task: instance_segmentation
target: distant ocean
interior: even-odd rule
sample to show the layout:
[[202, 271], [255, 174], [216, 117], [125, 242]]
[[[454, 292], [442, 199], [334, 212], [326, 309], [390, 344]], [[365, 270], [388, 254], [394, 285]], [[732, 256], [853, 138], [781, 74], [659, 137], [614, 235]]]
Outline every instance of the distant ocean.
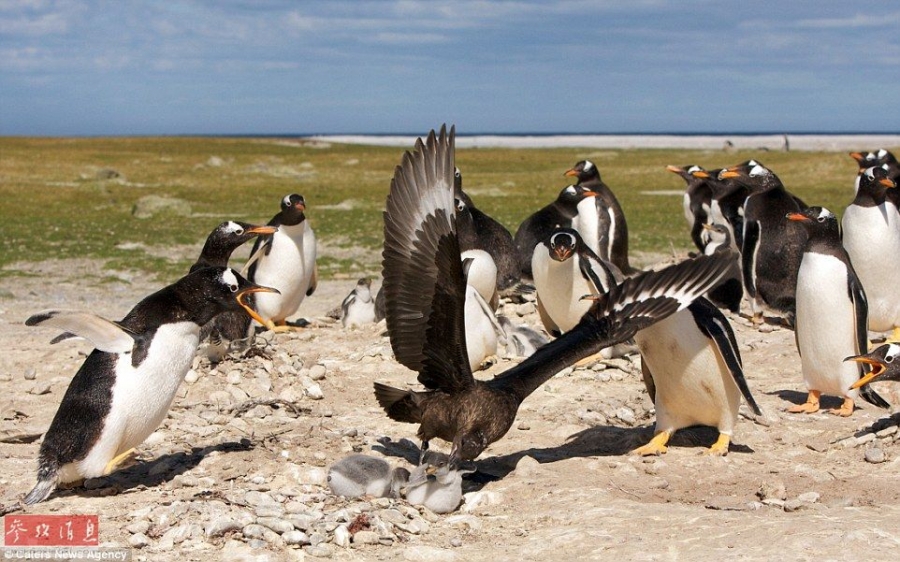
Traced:
[[[776, 133], [694, 134], [545, 134], [489, 134], [457, 135], [456, 142], [458, 147], [559, 148], [579, 147], [605, 149], [652, 148], [675, 148], [721, 150], [725, 148], [760, 150], [870, 151], [880, 148], [897, 149], [900, 145], [900, 134], [866, 133]], [[301, 138], [313, 141], [391, 146], [411, 146], [418, 135], [373, 134], [339, 135], [277, 135], [281, 137]]]

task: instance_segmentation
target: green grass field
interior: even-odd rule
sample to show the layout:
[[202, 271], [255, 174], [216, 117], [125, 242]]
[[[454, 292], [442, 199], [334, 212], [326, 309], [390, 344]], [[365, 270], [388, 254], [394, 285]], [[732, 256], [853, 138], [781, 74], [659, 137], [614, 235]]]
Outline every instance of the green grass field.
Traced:
[[[62, 258], [102, 259], [107, 268], [146, 271], [170, 280], [186, 271], [211, 228], [226, 219], [265, 223], [278, 211], [280, 199], [292, 191], [306, 196], [308, 216], [318, 235], [320, 272], [325, 277], [350, 277], [380, 272], [381, 213], [393, 171], [403, 153], [403, 148], [348, 145], [321, 146], [292, 140], [244, 138], [95, 138], [62, 139], [0, 138], [0, 220], [3, 243], [0, 253], [0, 275], [20, 275], [15, 262]], [[811, 204], [825, 205], [839, 214], [852, 199], [856, 163], [844, 152], [795, 152], [666, 150], [500, 149], [457, 149], [457, 164], [464, 174], [464, 185], [478, 207], [504, 223], [512, 232], [526, 216], [552, 200], [569, 182], [562, 173], [580, 159], [592, 159], [621, 202], [629, 222], [631, 252], [677, 252], [692, 247], [681, 207], [682, 179], [664, 170], [666, 165], [698, 164], [710, 169], [757, 158], [775, 171], [790, 190]], [[190, 216], [167, 210], [144, 219], [133, 214], [141, 199], [153, 195], [187, 202]], [[120, 178], [103, 179], [105, 170], [116, 170]]]

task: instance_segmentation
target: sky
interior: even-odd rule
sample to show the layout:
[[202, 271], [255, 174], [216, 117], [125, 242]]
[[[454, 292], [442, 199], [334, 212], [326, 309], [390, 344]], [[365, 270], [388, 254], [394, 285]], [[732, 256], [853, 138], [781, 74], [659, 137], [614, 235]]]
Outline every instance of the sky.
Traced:
[[0, 135], [59, 136], [212, 134], [420, 133], [445, 123], [456, 123], [458, 133], [604, 133], [899, 132], [900, 128], [900, 1], [792, 0], [453, 1], [383, 0], [376, 1], [200, 0], [0, 0]]

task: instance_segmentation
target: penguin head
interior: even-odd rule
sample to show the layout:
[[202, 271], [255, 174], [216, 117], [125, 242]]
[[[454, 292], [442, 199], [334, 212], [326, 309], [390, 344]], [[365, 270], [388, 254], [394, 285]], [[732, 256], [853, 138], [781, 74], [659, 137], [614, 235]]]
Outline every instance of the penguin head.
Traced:
[[550, 236], [546, 244], [548, 248], [551, 259], [558, 262], [563, 262], [567, 260], [576, 252], [580, 238], [576, 230], [570, 229], [556, 229]]
[[710, 177], [707, 171], [698, 165], [688, 165], [681, 167], [673, 165], [668, 165], [666, 168], [667, 171], [674, 173], [682, 177], [686, 182], [691, 183], [700, 180], [707, 179]]
[[574, 208], [584, 199], [587, 197], [597, 197], [597, 193], [580, 185], [570, 185], [563, 189], [560, 193], [557, 199], [558, 203], [566, 207]]
[[751, 159], [740, 164], [726, 168], [719, 173], [718, 177], [719, 181], [730, 180], [749, 189], [752, 193], [766, 190], [772, 187], [782, 186], [780, 180], [773, 172], [758, 161]]
[[788, 213], [785, 218], [790, 221], [798, 223], [804, 227], [810, 238], [817, 236], [839, 236], [839, 228], [837, 218], [831, 211], [826, 208], [816, 206], [805, 208], [799, 212]]
[[306, 206], [304, 196], [294, 193], [285, 196], [281, 202], [281, 223], [285, 225], [297, 225], [305, 220], [305, 214]]
[[454, 189], [456, 193], [460, 192], [462, 189], [462, 177], [460, 169], [457, 167], [455, 167], [454, 172]]
[[730, 246], [730, 232], [724, 225], [716, 224], [704, 223], [702, 227], [706, 233], [708, 238], [708, 243], [715, 244], [718, 246]]
[[588, 160], [583, 160], [578, 162], [570, 169], [563, 174], [568, 177], [577, 177], [578, 181], [582, 182], [593, 179], [600, 180], [600, 174], [598, 169], [594, 163]]
[[204, 324], [222, 312], [243, 310], [256, 320], [262, 320], [259, 316], [244, 300], [249, 295], [260, 292], [279, 293], [277, 289], [257, 285], [247, 280], [234, 270], [227, 267], [206, 267], [192, 272], [175, 283], [172, 289], [183, 295], [181, 299], [192, 318], [199, 324]]
[[873, 382], [891, 380], [900, 381], [900, 349], [900, 345], [887, 343], [880, 346], [869, 353], [848, 357], [843, 361], [853, 361], [869, 366], [870, 372], [865, 375], [852, 385], [850, 389], [855, 389]]
[[886, 190], [897, 187], [896, 182], [889, 177], [889, 166], [886, 164], [866, 168], [857, 178], [857, 190], [872, 194], [878, 200], [883, 200]]
[[191, 270], [212, 266], [226, 266], [233, 251], [246, 242], [256, 236], [272, 234], [277, 231], [277, 227], [271, 226], [259, 226], [237, 221], [226, 221], [217, 226], [208, 236], [197, 262], [192, 266]]

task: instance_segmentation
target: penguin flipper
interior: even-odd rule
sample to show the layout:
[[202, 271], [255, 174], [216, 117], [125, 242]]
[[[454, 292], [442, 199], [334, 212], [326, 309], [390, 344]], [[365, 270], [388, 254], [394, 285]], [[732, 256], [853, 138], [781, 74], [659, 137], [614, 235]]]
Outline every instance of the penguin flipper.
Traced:
[[546, 311], [538, 295], [536, 298], [537, 311], [546, 331], [551, 334], [558, 334], [561, 332], [557, 324], [552, 319]]
[[736, 339], [728, 321], [718, 309], [704, 298], [700, 298], [689, 306], [695, 321], [703, 334], [712, 340], [729, 371], [729, 373], [749, 406], [756, 415], [761, 416], [762, 412], [752, 395], [743, 372], [742, 362]]
[[755, 221], [744, 221], [743, 242], [741, 249], [742, 270], [744, 285], [750, 298], [752, 299], [756, 298], [757, 292], [755, 281], [755, 273], [754, 269], [755, 263], [756, 251], [759, 241], [759, 223]]
[[313, 272], [311, 277], [309, 286], [306, 292], [306, 296], [311, 296], [315, 291], [317, 287], [318, 281], [318, 270], [317, 265], [314, 265]]
[[[86, 339], [98, 350], [111, 353], [122, 353], [131, 351], [135, 344], [135, 335], [116, 323], [91, 313], [67, 310], [46, 310], [31, 316], [24, 322], [28, 326], [43, 326], [57, 328], [69, 334]], [[56, 337], [54, 343], [71, 337]]]
[[641, 367], [643, 380], [649, 396], [652, 402], [655, 404], [655, 397], [656, 391], [654, 379], [647, 363], [642, 356]]

